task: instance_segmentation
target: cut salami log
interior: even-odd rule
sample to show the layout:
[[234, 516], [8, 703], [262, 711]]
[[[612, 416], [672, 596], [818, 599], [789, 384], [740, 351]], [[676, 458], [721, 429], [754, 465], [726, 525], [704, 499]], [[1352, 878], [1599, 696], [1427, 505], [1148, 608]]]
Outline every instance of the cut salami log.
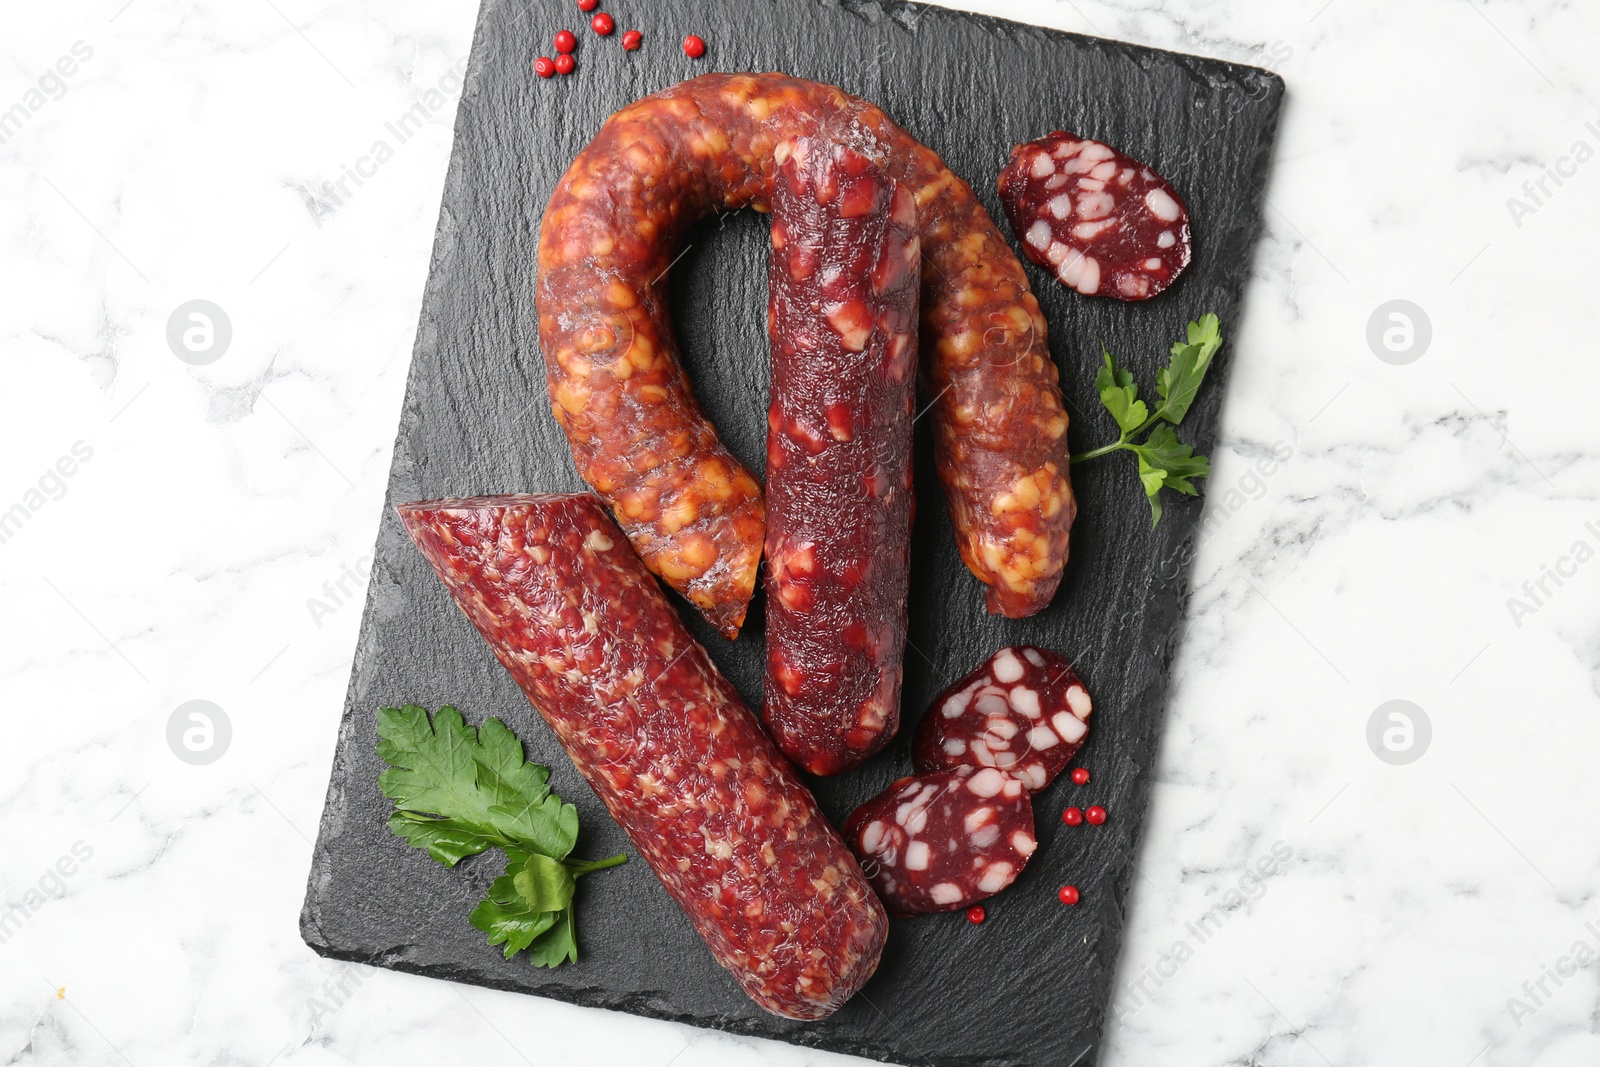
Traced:
[[1152, 298], [1171, 284], [1190, 262], [1191, 250], [1188, 210], [1175, 190], [1148, 166], [1101, 143], [1060, 131], [1015, 147], [997, 183], [1010, 225], [1029, 259], [1051, 271], [1064, 284], [1084, 294], [1136, 301]]
[[1015, 880], [1037, 847], [1030, 794], [1020, 781], [996, 769], [959, 768], [898, 780], [885, 792], [857, 809], [844, 824], [845, 836], [891, 914], [900, 916], [962, 909], [1003, 890]]
[[1089, 694], [1067, 660], [1056, 653], [1031, 646], [1008, 646], [997, 651], [988, 661], [949, 687], [932, 702], [921, 720], [913, 747], [914, 766], [922, 774], [955, 767], [996, 768], [1018, 777], [1032, 792], [1043, 789], [1064, 769], [1086, 740], [1092, 704]]
[[769, 316], [772, 378], [767, 467], [765, 720], [780, 749], [801, 768], [821, 776], [852, 768], [880, 750], [898, 731], [906, 617], [912, 497], [912, 428], [916, 382], [916, 333], [920, 264], [914, 196], [869, 159], [846, 146], [800, 138], [778, 144], [772, 202]]
[[599, 500], [587, 495], [481, 497], [406, 504], [397, 508], [406, 529], [466, 614], [563, 744], [574, 763], [700, 934], [713, 954], [758, 1005], [778, 1015], [807, 1021], [828, 1016], [873, 975], [886, 937], [887, 917], [855, 860], [752, 714], [693, 638]]

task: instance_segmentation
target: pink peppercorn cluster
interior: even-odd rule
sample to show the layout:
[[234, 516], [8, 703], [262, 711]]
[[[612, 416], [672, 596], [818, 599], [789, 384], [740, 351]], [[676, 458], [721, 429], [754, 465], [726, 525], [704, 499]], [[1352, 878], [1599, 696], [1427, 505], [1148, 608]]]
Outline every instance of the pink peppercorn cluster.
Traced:
[[[533, 70], [541, 78], [570, 74], [577, 68], [573, 53], [577, 46], [577, 37], [569, 30], [562, 29], [554, 37], [555, 57], [541, 56], [534, 61]], [[592, 31], [602, 37], [610, 37], [616, 30], [616, 21], [609, 13], [594, 10], [599, 6], [599, 0], [576, 0], [579, 10], [587, 14], [593, 12], [590, 22]], [[707, 44], [701, 37], [691, 34], [684, 37], [682, 51], [693, 60], [706, 55]], [[621, 45], [626, 52], [638, 51], [642, 44], [643, 36], [639, 30], [631, 29], [621, 34]]]

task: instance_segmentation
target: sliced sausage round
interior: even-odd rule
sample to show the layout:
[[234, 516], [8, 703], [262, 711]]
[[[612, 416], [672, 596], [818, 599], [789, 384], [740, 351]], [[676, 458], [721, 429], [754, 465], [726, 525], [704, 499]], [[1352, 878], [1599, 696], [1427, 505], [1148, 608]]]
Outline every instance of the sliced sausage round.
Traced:
[[993, 768], [958, 768], [900, 780], [855, 811], [845, 823], [844, 837], [891, 914], [903, 916], [963, 909], [1004, 889], [1016, 879], [1037, 847], [1030, 794], [1019, 780]]
[[1087, 690], [1064, 656], [1032, 646], [1008, 646], [997, 651], [989, 660], [945, 690], [928, 707], [919, 725], [913, 748], [914, 766], [923, 773], [958, 767], [995, 768], [1016, 776], [1033, 792], [1044, 788], [1064, 769], [1086, 740], [1092, 703]]
[[1059, 131], [1015, 147], [997, 183], [1009, 222], [1027, 257], [1052, 272], [1064, 284], [1084, 294], [1140, 302], [1166, 289], [1190, 263], [1191, 242], [1187, 207], [1172, 186], [1148, 166], [1104, 144]]

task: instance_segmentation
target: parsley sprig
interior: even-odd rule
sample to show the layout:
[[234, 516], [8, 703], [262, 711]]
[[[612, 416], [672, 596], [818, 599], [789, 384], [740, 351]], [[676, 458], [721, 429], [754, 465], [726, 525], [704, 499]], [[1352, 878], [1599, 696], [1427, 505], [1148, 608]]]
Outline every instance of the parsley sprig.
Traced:
[[392, 832], [448, 868], [465, 858], [497, 847], [506, 854], [506, 868], [468, 918], [472, 925], [487, 934], [488, 945], [503, 945], [506, 959], [525, 949], [533, 966], [553, 967], [577, 957], [572, 902], [577, 877], [626, 862], [626, 854], [589, 862], [568, 859], [578, 837], [578, 811], [550, 791], [548, 768], [525, 760], [523, 745], [502, 721], [489, 717], [479, 730], [467, 725], [458, 711], [446, 704], [432, 717], [419, 705], [380, 709], [377, 722], [379, 756], [390, 766], [379, 775], [379, 787], [397, 806], [387, 822]]
[[[1158, 373], [1156, 387], [1160, 401], [1153, 412], [1140, 397], [1132, 372], [1118, 367], [1111, 353], [1103, 347], [1104, 365], [1096, 375], [1095, 386], [1104, 407], [1111, 413], [1119, 429], [1118, 441], [1072, 456], [1073, 465], [1121, 450], [1133, 451], [1138, 460], [1140, 479], [1152, 509], [1152, 529], [1162, 517], [1161, 489], [1172, 489], [1187, 495], [1198, 495], [1192, 480], [1210, 475], [1208, 458], [1194, 454], [1193, 449], [1179, 441], [1173, 427], [1182, 422], [1222, 341], [1219, 318], [1212, 313], [1188, 324], [1187, 340], [1172, 345], [1170, 363]], [[1136, 439], [1148, 430], [1143, 442]]]

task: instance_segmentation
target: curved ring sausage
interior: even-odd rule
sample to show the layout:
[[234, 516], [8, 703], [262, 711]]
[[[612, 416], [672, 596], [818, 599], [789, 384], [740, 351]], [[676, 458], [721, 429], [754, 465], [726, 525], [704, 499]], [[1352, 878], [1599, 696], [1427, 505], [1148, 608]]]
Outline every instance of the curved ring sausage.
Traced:
[[1041, 313], [1018, 260], [966, 183], [874, 105], [834, 87], [778, 74], [707, 74], [637, 101], [613, 115], [571, 165], [547, 205], [540, 232], [537, 293], [542, 347], [554, 413], [567, 435], [579, 472], [607, 502], [645, 562], [729, 635], [737, 633], [756, 580], [765, 526], [759, 486], [722, 444], [696, 403], [677, 356], [664, 280], [689, 225], [711, 212], [748, 206], [768, 211], [777, 142], [806, 135], [847, 145], [878, 164], [916, 196], [922, 253], [921, 345], [933, 401], [936, 458], [963, 561], [988, 588], [988, 610], [1017, 618], [1047, 605], [1061, 579], [1075, 506], [1068, 473], [1067, 419]]

